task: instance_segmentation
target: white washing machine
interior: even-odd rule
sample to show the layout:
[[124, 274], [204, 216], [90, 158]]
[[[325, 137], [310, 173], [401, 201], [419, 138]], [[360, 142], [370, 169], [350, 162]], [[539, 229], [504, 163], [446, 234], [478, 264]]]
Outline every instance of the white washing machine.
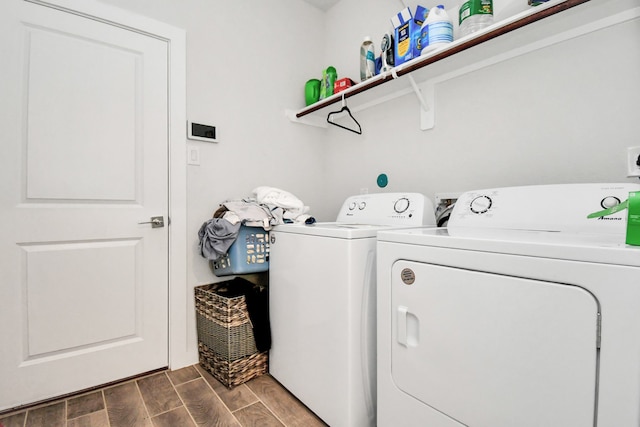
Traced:
[[494, 189], [464, 193], [457, 201], [447, 228], [380, 231], [378, 239], [378, 426], [481, 427], [633, 427], [640, 425], [640, 247], [625, 245], [626, 210], [607, 216], [587, 219], [587, 215], [626, 201], [629, 191], [640, 191], [639, 184], [578, 184]]
[[269, 282], [270, 292], [270, 319], [272, 334], [272, 346], [269, 357], [269, 371], [273, 376], [331, 427], [375, 426], [375, 349], [376, 271], [375, 267], [376, 235], [379, 230], [397, 227], [414, 227], [435, 224], [433, 203], [421, 194], [411, 193], [386, 193], [354, 196], [345, 201], [335, 222], [309, 225], [286, 225], [275, 227], [271, 234]]

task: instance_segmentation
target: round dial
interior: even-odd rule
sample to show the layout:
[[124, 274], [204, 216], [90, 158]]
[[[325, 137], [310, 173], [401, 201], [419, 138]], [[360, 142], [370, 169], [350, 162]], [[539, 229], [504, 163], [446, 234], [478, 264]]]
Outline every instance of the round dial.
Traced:
[[356, 208], [356, 204], [355, 202], [351, 202], [348, 207], [349, 210], [354, 210]]
[[605, 209], [611, 208], [620, 204], [620, 199], [614, 196], [609, 196], [604, 198], [601, 202], [601, 206]]
[[470, 208], [473, 213], [480, 214], [486, 213], [490, 209], [492, 205], [492, 201], [490, 197], [486, 196], [478, 196], [472, 200], [470, 204]]
[[358, 205], [359, 210], [364, 210], [366, 206], [366, 202], [360, 202]]
[[400, 198], [395, 202], [394, 207], [395, 212], [399, 213], [403, 213], [404, 212], [409, 208], [410, 204], [410, 203], [409, 199], [405, 198]]

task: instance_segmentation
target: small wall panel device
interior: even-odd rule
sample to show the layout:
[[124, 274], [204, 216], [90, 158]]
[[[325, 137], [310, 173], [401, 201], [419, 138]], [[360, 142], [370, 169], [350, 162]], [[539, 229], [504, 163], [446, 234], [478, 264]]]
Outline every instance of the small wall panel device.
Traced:
[[217, 137], [216, 127], [211, 125], [201, 124], [189, 121], [188, 120], [187, 133], [187, 138], [191, 140], [195, 140], [207, 142], [218, 142]]

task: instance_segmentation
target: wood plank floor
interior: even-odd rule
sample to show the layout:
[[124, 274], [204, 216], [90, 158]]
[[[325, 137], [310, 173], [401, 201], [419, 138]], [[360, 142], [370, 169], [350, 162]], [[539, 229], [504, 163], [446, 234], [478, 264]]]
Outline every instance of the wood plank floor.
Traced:
[[77, 396], [21, 411], [0, 416], [0, 427], [228, 427], [313, 427], [327, 426], [322, 421], [269, 375], [263, 375], [230, 390], [199, 366], [195, 365], [180, 370], [163, 372], [101, 389]]

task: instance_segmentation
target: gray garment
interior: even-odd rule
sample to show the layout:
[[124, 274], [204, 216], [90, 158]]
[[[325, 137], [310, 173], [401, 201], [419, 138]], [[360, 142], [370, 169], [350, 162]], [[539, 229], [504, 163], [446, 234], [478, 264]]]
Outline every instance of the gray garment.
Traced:
[[203, 223], [198, 233], [200, 241], [200, 251], [202, 256], [207, 259], [214, 261], [225, 255], [227, 251], [237, 238], [241, 224], [232, 224], [223, 218], [213, 218]]

